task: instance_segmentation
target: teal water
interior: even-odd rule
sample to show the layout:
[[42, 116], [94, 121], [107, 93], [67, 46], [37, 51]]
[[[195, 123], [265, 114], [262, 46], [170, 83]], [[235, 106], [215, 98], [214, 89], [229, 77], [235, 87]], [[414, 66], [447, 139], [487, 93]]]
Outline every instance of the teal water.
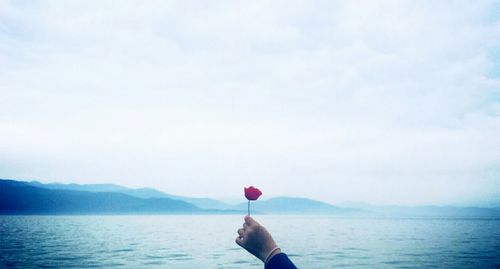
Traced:
[[[0, 267], [5, 268], [221, 268], [263, 268], [262, 263], [235, 244], [236, 231], [243, 223], [243, 216], [227, 215], [163, 215], [159, 216], [0, 216]], [[288, 253], [299, 268], [500, 268], [500, 219], [389, 219], [372, 219], [338, 218], [327, 216], [285, 216], [261, 215], [254, 217], [268, 228], [284, 251]]]

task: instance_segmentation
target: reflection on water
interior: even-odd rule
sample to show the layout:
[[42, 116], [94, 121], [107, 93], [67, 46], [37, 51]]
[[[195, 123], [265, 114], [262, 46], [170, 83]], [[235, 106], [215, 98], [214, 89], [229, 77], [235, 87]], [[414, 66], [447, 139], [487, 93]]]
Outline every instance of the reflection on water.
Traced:
[[[263, 268], [262, 264], [235, 244], [236, 230], [243, 224], [243, 216], [191, 215], [175, 215], [141, 216], [0, 216], [0, 267], [27, 268], [245, 268]], [[255, 217], [270, 230], [278, 243], [300, 268], [358, 268], [362, 267], [389, 268], [425, 268], [429, 267], [452, 268], [494, 268], [500, 266], [500, 219], [372, 219], [338, 218], [327, 216], [280, 216], [262, 215]]]

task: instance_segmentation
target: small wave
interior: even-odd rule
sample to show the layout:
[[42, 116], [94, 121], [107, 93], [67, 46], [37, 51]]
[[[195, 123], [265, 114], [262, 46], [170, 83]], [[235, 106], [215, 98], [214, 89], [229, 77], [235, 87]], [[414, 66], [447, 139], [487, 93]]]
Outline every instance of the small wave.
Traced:
[[116, 249], [111, 251], [115, 253], [124, 252], [130, 252], [134, 251], [134, 249], [128, 248], [125, 248], [121, 249]]

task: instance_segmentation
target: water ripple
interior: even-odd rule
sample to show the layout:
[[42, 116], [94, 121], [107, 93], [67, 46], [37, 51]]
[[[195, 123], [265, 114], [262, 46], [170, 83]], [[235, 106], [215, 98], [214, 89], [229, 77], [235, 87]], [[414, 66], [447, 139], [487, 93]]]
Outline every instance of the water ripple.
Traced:
[[[235, 244], [233, 240], [236, 229], [241, 226], [241, 218], [237, 216], [0, 216], [0, 268], [212, 268], [239, 268], [262, 269], [262, 263]], [[258, 216], [259, 220], [272, 232], [277, 242], [300, 268], [437, 268], [494, 268], [500, 266], [500, 220], [483, 219], [353, 219], [318, 216], [313, 221], [302, 216]]]

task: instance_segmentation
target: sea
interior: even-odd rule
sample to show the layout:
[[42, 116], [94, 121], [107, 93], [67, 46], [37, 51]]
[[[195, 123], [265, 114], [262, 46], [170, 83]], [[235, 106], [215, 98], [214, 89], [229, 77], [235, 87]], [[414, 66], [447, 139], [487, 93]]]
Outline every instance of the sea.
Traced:
[[[262, 262], [235, 244], [236, 232], [243, 224], [243, 215], [82, 215], [78, 216], [0, 216], [0, 268], [264, 268]], [[355, 218], [307, 215], [256, 215], [253, 217], [268, 229], [284, 252], [288, 254], [298, 268], [496, 268], [500, 268], [500, 219], [496, 218]]]

